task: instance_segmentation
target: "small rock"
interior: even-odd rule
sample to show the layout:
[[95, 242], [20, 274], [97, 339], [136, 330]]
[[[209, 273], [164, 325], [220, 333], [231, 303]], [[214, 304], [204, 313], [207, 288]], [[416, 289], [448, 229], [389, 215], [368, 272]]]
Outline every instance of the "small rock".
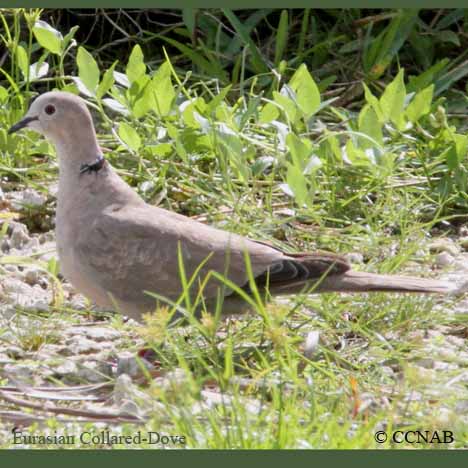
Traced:
[[33, 353], [33, 359], [46, 361], [58, 357], [62, 357], [70, 355], [63, 352], [69, 349], [62, 345], [49, 343], [44, 343], [37, 351]]
[[346, 257], [350, 263], [357, 264], [363, 264], [364, 262], [364, 256], [362, 253], [356, 252], [353, 252], [346, 254]]
[[122, 374], [116, 378], [112, 398], [115, 406], [117, 406], [120, 410], [122, 412], [136, 416], [141, 416], [151, 411], [159, 410], [164, 412], [165, 408], [164, 405], [150, 398], [135, 385], [127, 374]]
[[34, 190], [29, 188], [19, 193], [15, 193], [11, 201], [11, 206], [16, 210], [21, 210], [25, 207], [38, 207], [43, 206], [46, 202], [47, 198], [45, 196]]
[[465, 400], [460, 400], [456, 403], [455, 407], [455, 411], [458, 413], [463, 414], [468, 414], [468, 399], [463, 399]]
[[468, 250], [468, 236], [460, 238], [458, 242], [461, 247], [465, 250]]
[[441, 238], [435, 240], [428, 245], [430, 253], [447, 253], [455, 257], [459, 252], [459, 250], [455, 244], [449, 239], [445, 238]]
[[145, 194], [152, 191], [153, 190], [155, 186], [154, 182], [150, 181], [145, 181], [140, 184], [140, 189], [141, 193]]
[[[64, 293], [72, 294], [76, 293], [76, 291], [74, 287], [69, 283], [68, 282], [64, 282], [62, 285], [62, 289]], [[71, 334], [75, 327], [73, 327], [68, 330]]]
[[121, 334], [117, 331], [113, 329], [109, 328], [99, 327], [88, 327], [86, 331], [86, 335], [90, 338], [98, 342], [107, 341], [111, 341], [120, 338]]
[[14, 359], [19, 359], [23, 357], [25, 353], [23, 349], [18, 346], [12, 345], [5, 347], [4, 351], [8, 356]]
[[423, 358], [416, 361], [415, 364], [426, 369], [433, 369], [435, 364], [433, 359], [431, 358]]
[[36, 237], [32, 237], [27, 243], [25, 246], [25, 249], [32, 252], [36, 252], [40, 246], [40, 243], [38, 238]]
[[119, 332], [113, 329], [104, 327], [72, 327], [69, 331], [69, 333], [74, 335], [79, 334], [84, 335], [88, 338], [96, 342], [100, 342], [111, 341], [118, 339], [121, 335]]
[[[11, 277], [1, 279], [3, 288], [6, 293], [10, 293], [13, 295], [22, 295], [31, 294], [31, 286], [27, 285], [17, 278]], [[12, 265], [8, 265], [4, 268], [12, 273], [19, 271], [15, 268], [11, 269]]]
[[1, 336], [2, 340], [2, 342], [11, 343], [13, 343], [17, 341], [17, 336], [11, 331], [7, 330], [3, 332]]
[[[76, 294], [76, 291], [72, 288], [74, 287], [70, 287], [70, 291], [72, 291], [71, 293], [69, 292], [68, 302], [71, 308], [75, 309], [76, 310], [87, 310], [89, 302], [85, 297], [80, 294]], [[65, 283], [64, 283], [62, 286], [69, 285]]]
[[434, 369], [439, 371], [456, 370], [457, 370], [457, 366], [455, 365], [453, 365], [443, 361], [435, 361], [434, 364]]
[[39, 235], [38, 238], [40, 243], [43, 244], [47, 242], [51, 242], [54, 241], [54, 235], [53, 231], [50, 231]]
[[0, 245], [0, 250], [5, 253], [7, 253], [9, 252], [11, 248], [10, 243], [8, 239], [3, 239]]
[[437, 266], [437, 267], [441, 268], [446, 267], [450, 265], [454, 262], [454, 257], [447, 252], [442, 252], [438, 254], [437, 254], [435, 258], [435, 262]]
[[312, 331], [310, 332], [309, 332], [306, 338], [304, 349], [303, 353], [306, 358], [310, 359], [317, 350], [319, 342], [320, 335], [318, 331]]
[[33, 376], [33, 367], [29, 364], [6, 364], [4, 368], [4, 373], [7, 377], [10, 383], [14, 385], [19, 382], [30, 384], [32, 380]]
[[47, 197], [40, 193], [32, 189], [26, 189], [23, 193], [23, 203], [32, 206], [41, 206], [45, 204], [47, 200]]
[[155, 367], [145, 359], [137, 356], [135, 354], [128, 352], [122, 352], [117, 357], [117, 376], [124, 374], [126, 374], [132, 378], [138, 377], [143, 375], [144, 373], [142, 366], [150, 371]]
[[447, 336], [446, 340], [448, 343], [449, 344], [455, 346], [453, 347], [458, 347], [462, 349], [466, 346], [466, 338], [462, 337], [454, 336], [455, 335], [451, 335]]
[[455, 278], [457, 275], [464, 274], [468, 271], [468, 257], [465, 253], [456, 257], [454, 263], [453, 262], [453, 267], [455, 275], [454, 274]]
[[109, 380], [112, 375], [112, 368], [110, 364], [104, 362], [90, 361], [86, 361], [81, 364], [76, 375], [79, 380], [91, 383], [96, 383], [105, 382]]
[[437, 374], [434, 370], [433, 368], [429, 369], [422, 367], [417, 367], [415, 366], [411, 368], [413, 373], [413, 376], [414, 380], [419, 382], [420, 383], [429, 384], [434, 382], [437, 381]]
[[24, 272], [24, 279], [26, 283], [32, 286], [33, 286], [39, 282], [39, 280], [44, 273], [43, 271], [38, 268], [34, 267], [28, 267]]
[[439, 358], [443, 359], [447, 361], [454, 361], [457, 359], [458, 355], [457, 351], [452, 348], [447, 347], [449, 343], [445, 343], [445, 346], [440, 349], [439, 354]]
[[24, 224], [10, 220], [8, 230], [10, 233], [10, 242], [12, 247], [18, 249], [29, 242], [31, 238], [29, 235], [27, 227]]
[[58, 376], [59, 377], [72, 377], [76, 375], [77, 371], [77, 365], [74, 361], [70, 360], [67, 360], [62, 363], [54, 368], [54, 375]]
[[12, 363], [12, 359], [5, 353], [4, 352], [0, 352], [0, 365], [2, 365]]
[[102, 349], [102, 345], [99, 344], [82, 336], [74, 336], [69, 340], [67, 340], [66, 344], [73, 349], [74, 354], [88, 354], [99, 353]]

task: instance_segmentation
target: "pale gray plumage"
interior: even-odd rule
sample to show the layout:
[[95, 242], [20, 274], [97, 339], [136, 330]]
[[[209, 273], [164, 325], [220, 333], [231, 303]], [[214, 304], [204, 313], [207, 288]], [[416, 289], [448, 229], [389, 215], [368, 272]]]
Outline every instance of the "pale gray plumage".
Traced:
[[[340, 256], [323, 253], [286, 254], [275, 248], [208, 226], [172, 212], [146, 204], [117, 174], [107, 161], [97, 170], [92, 170], [97, 157], [101, 155], [91, 116], [83, 100], [71, 94], [62, 92], [49, 92], [38, 97], [32, 104], [24, 119], [10, 129], [11, 132], [27, 127], [41, 133], [55, 144], [59, 160], [59, 185], [56, 224], [56, 234], [59, 258], [63, 274], [78, 290], [101, 306], [115, 308], [139, 320], [142, 313], [154, 310], [155, 300], [143, 291], [152, 291], [173, 301], [178, 299], [182, 291], [178, 260], [178, 248], [180, 248], [187, 277], [191, 277], [201, 263], [206, 262], [197, 277], [202, 281], [211, 269], [224, 274], [234, 283], [249, 292], [244, 255], [249, 256], [253, 274], [260, 289], [267, 287], [271, 295], [296, 293], [309, 287], [315, 292], [338, 291], [348, 292], [387, 291], [399, 292], [444, 293], [452, 291], [452, 285], [442, 281], [352, 271], [347, 261]], [[225, 289], [225, 312], [234, 312], [243, 309], [237, 296], [229, 289]], [[220, 283], [213, 278], [202, 291], [208, 306], [217, 298]], [[196, 280], [192, 288], [194, 295], [199, 291]], [[80, 171], [84, 165], [91, 165], [91, 169]]]

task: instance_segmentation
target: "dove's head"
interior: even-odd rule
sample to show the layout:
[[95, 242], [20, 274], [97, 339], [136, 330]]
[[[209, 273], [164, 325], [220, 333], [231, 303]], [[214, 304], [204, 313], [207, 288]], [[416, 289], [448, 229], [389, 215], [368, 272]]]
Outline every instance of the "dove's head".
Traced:
[[9, 129], [9, 133], [15, 132], [23, 128], [29, 128], [45, 136], [53, 143], [57, 146], [62, 146], [72, 144], [85, 144], [87, 140], [95, 140], [95, 134], [91, 116], [89, 111], [84, 101], [79, 97], [70, 93], [53, 91], [45, 93], [39, 96], [32, 102], [30, 107], [24, 118], [18, 122]]

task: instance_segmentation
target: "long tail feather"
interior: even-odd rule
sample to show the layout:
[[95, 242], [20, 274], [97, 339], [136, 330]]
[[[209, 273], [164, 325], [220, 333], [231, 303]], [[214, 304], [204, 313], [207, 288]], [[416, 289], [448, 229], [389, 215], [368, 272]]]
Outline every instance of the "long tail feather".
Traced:
[[372, 274], [372, 273], [349, 270], [341, 275], [331, 275], [318, 282], [315, 292], [371, 292], [375, 291], [390, 292], [436, 293], [447, 294], [455, 291], [456, 287], [454, 284], [446, 281], [421, 278], [393, 275]]
[[340, 256], [323, 252], [315, 253], [285, 254], [284, 260], [275, 264], [266, 272], [256, 278], [257, 285], [267, 285], [272, 295], [292, 294], [308, 290], [312, 293], [333, 292], [402, 292], [447, 294], [456, 292], [459, 288], [452, 282], [406, 276], [377, 274], [352, 270], [348, 261]]

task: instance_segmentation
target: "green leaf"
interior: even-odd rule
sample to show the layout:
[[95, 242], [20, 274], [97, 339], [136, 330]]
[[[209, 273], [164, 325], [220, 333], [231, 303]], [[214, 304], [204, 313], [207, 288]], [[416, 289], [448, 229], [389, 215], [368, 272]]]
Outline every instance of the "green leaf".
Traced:
[[182, 117], [185, 124], [189, 127], [196, 128], [200, 128], [199, 122], [195, 119], [194, 115], [194, 111], [196, 111], [200, 114], [203, 115], [206, 110], [206, 104], [203, 98], [199, 97], [192, 100], [188, 103], [184, 103], [184, 105], [182, 113]]
[[214, 119], [219, 121], [220, 122], [232, 122], [233, 116], [233, 108], [223, 101], [220, 104], [216, 109]]
[[467, 76], [468, 74], [468, 62], [465, 60], [459, 65], [452, 69], [436, 80], [435, 85], [435, 95], [438, 96], [444, 91], [451, 87], [455, 82]]
[[331, 75], [321, 80], [317, 85], [318, 88], [320, 93], [322, 93], [327, 90], [329, 86], [335, 82], [338, 78], [336, 75]]
[[290, 87], [295, 91], [297, 104], [303, 113], [305, 118], [308, 119], [319, 110], [321, 102], [319, 89], [308, 70], [306, 65], [302, 64], [294, 74], [289, 83]]
[[137, 152], [141, 145], [141, 140], [136, 130], [125, 122], [121, 122], [119, 126], [118, 133], [121, 139], [133, 152]]
[[431, 85], [416, 94], [406, 109], [406, 114], [408, 118], [411, 122], [416, 122], [423, 116], [430, 112], [434, 89], [434, 85]]
[[458, 169], [464, 158], [466, 158], [468, 150], [468, 137], [464, 135], [459, 134], [455, 134], [453, 137], [454, 141], [449, 152], [447, 156], [447, 166], [453, 170]]
[[404, 125], [404, 106], [406, 94], [406, 91], [404, 83], [404, 71], [402, 68], [395, 78], [386, 88], [379, 101], [380, 107], [385, 121], [391, 121], [396, 125], [398, 129], [402, 129]]
[[451, 43], [459, 47], [460, 45], [460, 40], [458, 35], [454, 32], [450, 30], [443, 30], [445, 31], [441, 31], [436, 34], [436, 38], [441, 42], [446, 42]]
[[258, 122], [261, 124], [265, 124], [277, 119], [278, 118], [280, 114], [279, 110], [277, 106], [271, 103], [267, 103], [260, 110]]
[[368, 156], [366, 155], [365, 151], [355, 147], [355, 146], [350, 138], [346, 144], [346, 154], [348, 159], [353, 165], [362, 166], [370, 166], [372, 163]]
[[160, 144], [146, 147], [148, 148], [148, 149], [151, 153], [153, 155], [164, 157], [166, 157], [172, 153], [173, 149], [171, 144], [169, 143], [162, 143]]
[[447, 166], [450, 170], [454, 170], [458, 168], [459, 164], [455, 144], [452, 144], [445, 152], [444, 156], [447, 164]]
[[8, 97], [8, 93], [7, 89], [2, 86], [0, 86], [0, 102], [6, 102], [6, 101]]
[[468, 150], [468, 136], [459, 134], [455, 134], [454, 136], [457, 155], [460, 162], [466, 157]]
[[152, 109], [154, 109], [155, 105], [151, 83], [151, 78], [144, 73], [140, 78], [134, 81], [127, 93], [132, 111], [134, 117], [138, 119], [142, 117]]
[[409, 76], [409, 83], [407, 86], [407, 92], [409, 93], [419, 91], [427, 87], [447, 68], [450, 63], [449, 59], [446, 58], [441, 60], [435, 64], [427, 70], [417, 76]]
[[16, 49], [16, 59], [23, 76], [26, 80], [29, 74], [29, 60], [28, 55], [25, 49], [20, 45], [18, 45]]
[[188, 155], [183, 143], [182, 142], [180, 136], [180, 130], [168, 122], [167, 121], [166, 126], [169, 137], [174, 141], [175, 145], [175, 149], [178, 156], [186, 163], [188, 163]]
[[78, 71], [79, 77], [82, 82], [89, 91], [94, 95], [99, 82], [100, 71], [96, 62], [90, 53], [84, 48], [80, 46], [78, 49], [77, 58]]
[[439, 17], [439, 21], [434, 25], [436, 30], [440, 30], [446, 28], [451, 25], [461, 20], [465, 17], [466, 13], [466, 8], [459, 8], [457, 9], [449, 9], [443, 12], [445, 13]]
[[253, 67], [256, 73], [268, 73], [269, 69], [268, 65], [266, 61], [262, 56], [259, 50], [251, 38], [249, 34], [249, 30], [241, 23], [237, 17], [231, 10], [227, 9], [222, 9], [224, 14], [242, 40], [245, 45], [249, 47]]
[[308, 203], [308, 189], [306, 179], [303, 173], [300, 168], [292, 164], [288, 164], [287, 172], [286, 177], [286, 181], [289, 187], [292, 191], [295, 197], [295, 199], [298, 205], [302, 206]]
[[278, 26], [276, 37], [275, 56], [274, 62], [276, 67], [278, 67], [281, 60], [282, 60], [284, 52], [285, 51], [288, 39], [288, 30], [289, 28], [288, 11], [284, 9], [281, 13], [280, 20]]
[[153, 77], [151, 83], [151, 87], [153, 95], [155, 112], [160, 116], [165, 116], [169, 114], [172, 108], [176, 95], [171, 79], [171, 68], [169, 62], [164, 62], [159, 68]]
[[72, 41], [75, 34], [79, 28], [79, 26], [73, 26], [68, 33], [64, 36], [62, 44], [63, 49], [66, 49], [70, 42]]
[[126, 75], [131, 83], [137, 80], [146, 73], [146, 65], [144, 62], [144, 58], [143, 53], [140, 46], [137, 44], [133, 48], [128, 61], [126, 69]]
[[363, 83], [365, 95], [365, 99], [368, 104], [371, 105], [379, 119], [379, 121], [383, 123], [385, 120], [385, 118], [381, 110], [379, 101], [373, 94], [370, 90], [365, 83]]
[[51, 26], [46, 22], [41, 20], [37, 20], [33, 28], [33, 33], [36, 39], [41, 46], [48, 51], [57, 55], [60, 55], [62, 51], [62, 44], [63, 38], [62, 34]]
[[299, 110], [294, 101], [274, 90], [273, 95], [274, 101], [282, 108], [286, 115], [289, 121], [293, 124], [296, 122], [298, 115], [298, 110]]
[[225, 357], [223, 378], [227, 383], [231, 377], [232, 377], [234, 373], [233, 352], [233, 346], [232, 337], [230, 337], [226, 340]]
[[[263, 9], [252, 10], [252, 13], [248, 16], [243, 16], [243, 20], [242, 24], [245, 32], [249, 35], [253, 32], [262, 21], [273, 11], [273, 9], [261, 8]], [[225, 52], [227, 56], [235, 57], [240, 55], [241, 50], [244, 46], [244, 41], [240, 35], [236, 35], [228, 38], [228, 44], [227, 48]]]
[[[377, 115], [373, 107], [368, 104], [364, 106], [359, 115], [358, 123], [359, 127], [359, 131], [367, 135], [376, 141], [380, 145], [383, 143], [382, 126], [378, 119]], [[361, 147], [364, 149], [370, 148], [375, 146], [372, 142], [364, 138], [360, 138], [359, 142]]]
[[251, 177], [251, 170], [246, 157], [246, 144], [238, 136], [224, 125], [224, 127], [218, 128], [216, 130], [216, 135], [217, 149], [224, 157], [224, 158], [234, 170], [237, 176], [241, 181], [246, 183]]
[[97, 99], [101, 99], [109, 90], [113, 85], [115, 81], [114, 74], [114, 69], [118, 61], [115, 61], [109, 69], [105, 72], [101, 81], [97, 89], [96, 94]]
[[80, 94], [80, 91], [78, 86], [75, 81], [66, 85], [61, 88], [61, 91], [67, 92], [78, 95]]
[[217, 109], [227, 95], [233, 86], [230, 84], [221, 90], [208, 104], [208, 112], [211, 113]]
[[411, 46], [412, 52], [412, 61], [416, 67], [416, 68], [425, 70], [429, 69], [434, 61], [435, 51], [435, 42], [432, 37], [426, 36], [421, 35], [420, 32], [415, 29], [414, 28], [408, 39], [407, 44]]
[[251, 97], [248, 102], [247, 109], [243, 112], [241, 112], [241, 117], [239, 122], [237, 119], [232, 123], [237, 124], [238, 121], [238, 129], [243, 129], [245, 125], [249, 122], [252, 116], [255, 116], [255, 120], [258, 120], [258, 110], [260, 105], [261, 99], [261, 95], [256, 95], [258, 96]]
[[415, 24], [418, 20], [418, 10], [411, 9], [400, 10], [383, 32], [374, 43], [371, 48], [374, 56], [372, 60], [372, 66], [370, 73], [372, 79], [377, 79], [383, 74], [392, 61], [397, 55], [402, 46], [404, 45], [408, 37], [414, 29]]
[[191, 8], [184, 8], [182, 11], [182, 18], [184, 23], [191, 35], [192, 37], [194, 34], [196, 23], [196, 17], [197, 9]]
[[293, 133], [289, 133], [286, 137], [286, 144], [288, 148], [292, 158], [293, 164], [302, 170], [303, 172], [311, 155], [312, 149], [312, 145], [309, 139], [301, 139]]

